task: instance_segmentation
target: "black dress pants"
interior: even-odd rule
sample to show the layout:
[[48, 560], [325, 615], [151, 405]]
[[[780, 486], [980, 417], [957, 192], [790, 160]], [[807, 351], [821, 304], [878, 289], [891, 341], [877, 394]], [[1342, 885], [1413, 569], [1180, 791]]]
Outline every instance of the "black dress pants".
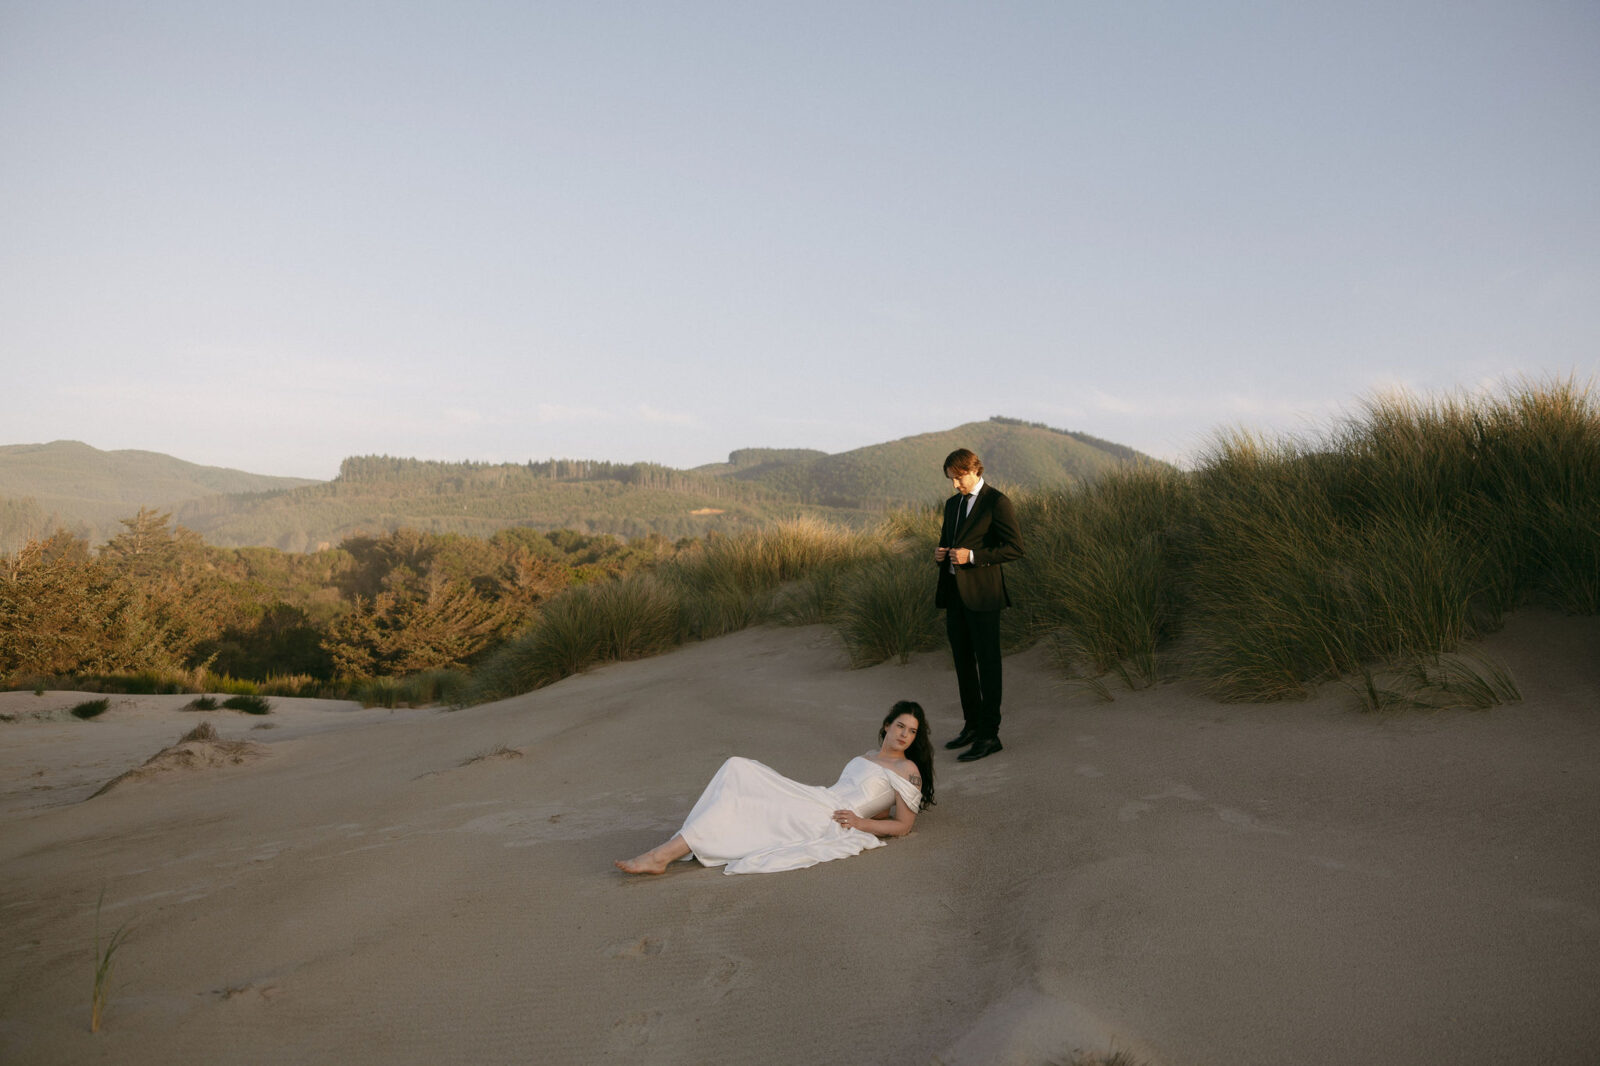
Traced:
[[997, 738], [1001, 720], [1002, 676], [1000, 644], [1000, 611], [976, 611], [965, 609], [953, 587], [946, 599], [946, 628], [956, 671], [965, 729], [980, 739]]

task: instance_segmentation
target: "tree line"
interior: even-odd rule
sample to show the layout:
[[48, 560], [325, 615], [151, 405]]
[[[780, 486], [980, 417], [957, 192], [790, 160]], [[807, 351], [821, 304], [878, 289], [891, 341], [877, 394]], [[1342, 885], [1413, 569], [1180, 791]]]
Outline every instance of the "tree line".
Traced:
[[451, 462], [371, 455], [344, 458], [334, 484], [353, 486], [381, 484], [392, 494], [436, 494], [444, 492], [474, 492], [486, 489], [533, 488], [539, 482], [612, 482], [622, 485], [752, 500], [772, 498], [775, 494], [756, 485], [647, 462], [621, 463], [598, 460], [555, 459], [522, 463]]
[[29, 540], [17, 552], [0, 556], [0, 682], [10, 685], [71, 676], [148, 671], [190, 673], [204, 670], [246, 680], [298, 674], [320, 680], [360, 680], [466, 666], [531, 622], [544, 601], [566, 587], [653, 564], [684, 546], [653, 535], [630, 542], [611, 536], [510, 527], [485, 538], [407, 530], [346, 537], [338, 546], [311, 553], [207, 545], [196, 532], [171, 523], [171, 514], [146, 508], [121, 523], [123, 530], [95, 551], [86, 539], [66, 530]]

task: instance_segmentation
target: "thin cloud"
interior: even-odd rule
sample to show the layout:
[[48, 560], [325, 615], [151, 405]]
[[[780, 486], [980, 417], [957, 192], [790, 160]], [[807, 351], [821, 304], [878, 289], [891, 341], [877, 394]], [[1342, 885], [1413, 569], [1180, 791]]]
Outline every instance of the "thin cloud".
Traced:
[[642, 403], [637, 409], [637, 413], [642, 420], [650, 423], [691, 427], [699, 425], [698, 419], [689, 413], [665, 411]]
[[619, 420], [615, 412], [596, 407], [586, 406], [577, 406], [548, 403], [540, 403], [535, 406], [535, 417], [540, 424], [562, 424], [604, 422], [611, 423]]
[[443, 421], [454, 427], [467, 427], [500, 424], [504, 424], [504, 419], [490, 416], [476, 409], [458, 408], [446, 408], [441, 415]]
[[1149, 404], [1135, 404], [1100, 390], [1092, 390], [1091, 396], [1094, 408], [1099, 411], [1127, 415], [1148, 415], [1156, 413], [1149, 409]]

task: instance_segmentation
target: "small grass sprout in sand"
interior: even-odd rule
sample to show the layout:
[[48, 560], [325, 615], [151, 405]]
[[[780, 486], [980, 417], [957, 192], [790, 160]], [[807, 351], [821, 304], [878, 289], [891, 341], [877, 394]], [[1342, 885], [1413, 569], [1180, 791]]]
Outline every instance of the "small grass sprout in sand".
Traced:
[[222, 702], [222, 707], [235, 710], [254, 715], [263, 715], [271, 713], [271, 703], [266, 698], [258, 695], [235, 695]]
[[523, 757], [524, 753], [521, 749], [514, 748], [501, 744], [491, 750], [477, 754], [466, 759], [459, 765], [466, 766], [491, 760], [513, 759]]
[[96, 717], [105, 712], [109, 706], [109, 698], [101, 698], [94, 700], [86, 701], [71, 708], [70, 712], [74, 717], [84, 720], [88, 720]]
[[1055, 1060], [1054, 1066], [1146, 1066], [1143, 1062], [1120, 1050], [1114, 1048], [1105, 1052], [1085, 1052], [1077, 1049], [1065, 1060]]
[[109, 985], [116, 953], [125, 942], [130, 932], [129, 922], [125, 922], [116, 929], [102, 945], [100, 929], [100, 920], [105, 893], [103, 888], [96, 906], [94, 958], [95, 966], [92, 990], [90, 1031], [96, 1032], [100, 1031], [105, 1006], [109, 993]]
[[210, 711], [219, 708], [219, 702], [214, 696], [208, 695], [201, 695], [189, 703], [182, 709], [197, 711]]

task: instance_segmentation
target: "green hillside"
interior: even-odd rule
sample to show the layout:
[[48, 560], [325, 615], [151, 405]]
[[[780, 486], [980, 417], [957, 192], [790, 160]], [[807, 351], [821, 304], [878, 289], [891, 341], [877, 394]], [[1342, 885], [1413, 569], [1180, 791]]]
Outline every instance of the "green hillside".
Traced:
[[142, 506], [172, 511], [174, 520], [219, 547], [260, 546], [303, 552], [335, 544], [356, 533], [378, 534], [400, 528], [486, 537], [509, 526], [613, 534], [631, 539], [656, 534], [672, 539], [731, 532], [799, 515], [813, 515], [851, 526], [865, 526], [894, 507], [935, 502], [949, 492], [939, 473], [942, 460], [954, 447], [971, 447], [983, 457], [993, 481], [1009, 490], [1057, 487], [1091, 479], [1120, 464], [1149, 460], [1128, 448], [1040, 425], [998, 418], [831, 455], [810, 449], [741, 448], [726, 462], [685, 471], [648, 463], [560, 460], [517, 464], [455, 463], [380, 456], [348, 457], [332, 482], [274, 478], [200, 466], [150, 452], [103, 452], [76, 442], [0, 447], [0, 552], [13, 550], [29, 537], [60, 527], [98, 542], [107, 539]]
[[137, 450], [103, 451], [77, 441], [0, 446], [0, 550], [9, 550], [21, 530], [21, 539], [41, 530], [28, 528], [35, 522], [46, 523], [42, 530], [64, 527], [98, 542], [120, 531], [119, 520], [135, 513], [142, 506], [169, 509], [182, 501], [228, 493], [261, 493], [313, 484], [312, 480], [252, 474], [236, 470], [195, 464], [160, 453]]
[[[631, 539], [655, 533], [672, 539], [736, 530], [800, 513], [795, 501], [771, 490], [649, 464], [624, 465], [572, 460], [522, 464], [441, 463], [383, 457], [347, 458], [337, 479], [282, 492], [207, 498], [178, 506], [173, 518], [219, 546], [262, 545], [292, 551], [313, 550], [359, 532], [374, 534], [405, 527], [433, 533], [454, 533], [485, 537], [508, 526], [613, 534]], [[836, 520], [852, 521], [852, 515], [836, 513]]]
[[809, 503], [871, 511], [940, 499], [950, 492], [941, 475], [941, 463], [950, 452], [963, 446], [974, 450], [984, 460], [987, 475], [998, 484], [1015, 490], [1060, 487], [1091, 480], [1117, 466], [1132, 462], [1155, 462], [1135, 450], [1085, 435], [997, 416], [991, 419], [831, 455], [815, 455], [788, 462], [769, 462], [733, 471], [727, 477], [765, 486]]
[[792, 449], [746, 448], [731, 452], [727, 463], [708, 464], [693, 468], [693, 472], [702, 474], [721, 475], [732, 473], [747, 473], [760, 469], [775, 469], [826, 457], [828, 453], [813, 449]]

